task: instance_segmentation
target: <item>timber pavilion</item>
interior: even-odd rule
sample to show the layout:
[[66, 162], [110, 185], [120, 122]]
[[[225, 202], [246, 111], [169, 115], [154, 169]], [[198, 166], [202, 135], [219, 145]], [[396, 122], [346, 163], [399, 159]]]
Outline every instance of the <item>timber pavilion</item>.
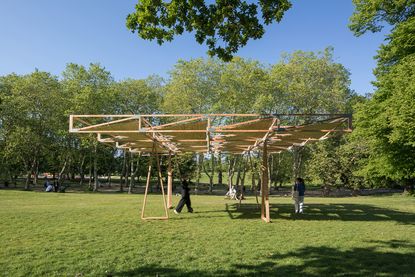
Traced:
[[[258, 152], [262, 153], [261, 208], [261, 218], [266, 222], [270, 222], [268, 179], [268, 154], [281, 152], [299, 146], [325, 139], [336, 133], [351, 132], [351, 115], [347, 114], [145, 114], [141, 115], [70, 115], [69, 129], [70, 133], [89, 134], [96, 134], [99, 142], [135, 153], [142, 153], [150, 156], [141, 219], [168, 219], [168, 210], [172, 205], [172, 188], [173, 174], [171, 162], [171, 156], [189, 152], [196, 153], [224, 153], [250, 155]], [[144, 215], [151, 176], [152, 161], [155, 157], [164, 204], [165, 216], [161, 217], [145, 217]], [[159, 155], [168, 155], [167, 202], [165, 195]]]

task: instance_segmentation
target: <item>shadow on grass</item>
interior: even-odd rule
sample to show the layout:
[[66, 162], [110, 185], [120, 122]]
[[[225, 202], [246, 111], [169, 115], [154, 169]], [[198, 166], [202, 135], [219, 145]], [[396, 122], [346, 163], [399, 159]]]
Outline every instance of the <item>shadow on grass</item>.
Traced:
[[[373, 246], [365, 248], [353, 248], [346, 250], [340, 250], [336, 248], [328, 247], [314, 247], [310, 246], [297, 249], [296, 251], [280, 254], [273, 254], [265, 258], [265, 262], [252, 264], [248, 263], [237, 263], [229, 265], [227, 269], [218, 269], [212, 272], [206, 272], [202, 270], [190, 269], [181, 269], [173, 267], [165, 267], [155, 264], [141, 266], [129, 271], [116, 272], [113, 276], [197, 276], [201, 277], [208, 276], [249, 276], [253, 275], [257, 276], [373, 276], [377, 275], [386, 276], [412, 276], [415, 271], [415, 245], [404, 241], [392, 240], [394, 241], [372, 241]], [[389, 248], [395, 248], [399, 247], [400, 252], [393, 251]]]
[[[293, 205], [289, 204], [270, 204], [270, 213], [271, 219], [302, 220], [329, 220], [352, 221], [393, 221], [404, 224], [415, 224], [415, 214], [413, 213], [399, 211], [370, 205], [358, 204], [309, 204], [305, 205], [305, 210], [304, 214], [293, 214]], [[249, 219], [260, 218], [260, 211], [256, 204], [242, 204], [238, 209], [238, 205], [236, 204], [226, 204], [226, 211], [231, 219]]]

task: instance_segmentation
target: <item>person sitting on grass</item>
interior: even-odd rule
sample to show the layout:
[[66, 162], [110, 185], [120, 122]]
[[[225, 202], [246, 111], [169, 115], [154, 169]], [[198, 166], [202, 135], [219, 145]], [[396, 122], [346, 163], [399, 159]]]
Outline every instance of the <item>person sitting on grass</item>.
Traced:
[[292, 195], [294, 202], [295, 213], [303, 213], [304, 195], [305, 191], [305, 187], [304, 180], [301, 178], [296, 178], [295, 183], [293, 186]]
[[54, 188], [52, 183], [49, 182], [45, 190], [47, 192], [53, 192]]
[[191, 206], [189, 182], [186, 178], [183, 178], [182, 181], [182, 191], [181, 198], [177, 206], [174, 210], [175, 215], [176, 214], [179, 214], [182, 210], [184, 206], [185, 205], [186, 205], [188, 212], [192, 213], [193, 212], [193, 208]]

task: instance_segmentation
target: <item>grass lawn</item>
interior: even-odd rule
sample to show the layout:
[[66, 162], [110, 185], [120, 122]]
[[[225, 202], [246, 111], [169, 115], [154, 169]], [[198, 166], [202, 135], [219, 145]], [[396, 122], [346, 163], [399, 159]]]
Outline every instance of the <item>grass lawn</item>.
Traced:
[[[238, 275], [321, 276], [415, 276], [415, 198], [402, 196], [339, 198], [306, 198], [306, 215], [291, 215], [292, 205], [289, 198], [271, 197], [272, 223], [268, 224], [261, 222], [254, 198], [250, 197], [238, 211], [236, 202], [217, 196], [192, 196], [195, 213], [190, 214], [185, 211], [177, 216], [171, 212], [171, 220], [141, 222], [140, 213], [143, 195], [68, 193], [63, 194], [1, 190], [0, 198], [0, 275], [5, 276], [219, 276]], [[160, 197], [153, 194], [149, 200], [148, 215], [160, 215], [162, 211]], [[174, 195], [175, 204], [180, 199]]]

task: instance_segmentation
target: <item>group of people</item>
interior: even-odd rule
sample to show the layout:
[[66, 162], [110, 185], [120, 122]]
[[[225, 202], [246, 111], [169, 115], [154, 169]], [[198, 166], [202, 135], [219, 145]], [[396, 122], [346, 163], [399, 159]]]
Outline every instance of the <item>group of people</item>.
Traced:
[[[294, 209], [295, 213], [303, 213], [304, 209], [304, 196], [306, 188], [303, 178], [296, 178], [293, 186], [292, 187], [292, 197], [294, 201]], [[193, 209], [191, 206], [190, 194], [190, 190], [189, 186], [190, 180], [182, 177], [181, 186], [182, 191], [181, 198], [177, 206], [174, 210], [174, 214], [180, 214], [184, 206], [186, 205], [188, 212], [192, 213]]]
[[64, 188], [60, 186], [59, 181], [50, 182], [48, 178], [45, 178], [44, 186], [45, 190], [45, 192], [64, 192]]

